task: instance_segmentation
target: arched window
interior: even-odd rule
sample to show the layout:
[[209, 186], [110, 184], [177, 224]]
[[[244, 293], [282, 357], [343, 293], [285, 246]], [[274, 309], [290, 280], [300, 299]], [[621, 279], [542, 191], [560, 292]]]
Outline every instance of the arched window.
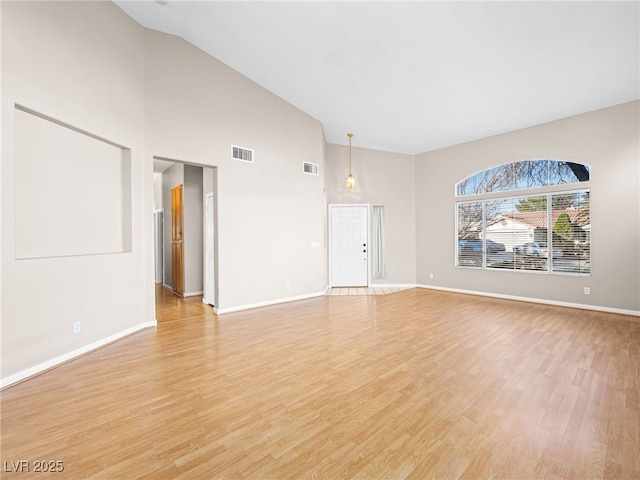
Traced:
[[456, 223], [457, 227], [456, 250], [456, 266], [461, 267], [508, 270], [521, 270], [553, 273], [589, 275], [591, 271], [590, 250], [591, 227], [590, 214], [590, 166], [581, 163], [548, 159], [536, 159], [519, 161], [494, 167], [467, 177], [456, 184]]

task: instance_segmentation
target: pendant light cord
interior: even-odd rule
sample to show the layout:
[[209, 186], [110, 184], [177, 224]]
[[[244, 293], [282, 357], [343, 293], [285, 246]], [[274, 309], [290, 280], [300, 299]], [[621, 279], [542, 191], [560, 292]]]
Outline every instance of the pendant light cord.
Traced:
[[352, 133], [348, 133], [349, 141], [349, 172], [350, 176], [352, 173], [352, 163], [351, 158], [352, 152], [352, 139], [353, 135]]

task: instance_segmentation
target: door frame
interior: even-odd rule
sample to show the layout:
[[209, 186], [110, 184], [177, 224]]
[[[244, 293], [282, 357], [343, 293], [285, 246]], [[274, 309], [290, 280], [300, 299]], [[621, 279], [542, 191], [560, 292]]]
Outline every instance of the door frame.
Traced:
[[156, 284], [165, 285], [164, 252], [164, 208], [155, 210], [154, 215], [154, 261], [155, 271], [154, 280]]
[[367, 224], [366, 228], [367, 240], [367, 288], [371, 283], [371, 257], [370, 253], [371, 243], [371, 204], [328, 204], [328, 239], [327, 243], [328, 247], [328, 279], [329, 287], [333, 289], [332, 274], [332, 209], [335, 207], [362, 207], [366, 208], [366, 216]]
[[[204, 218], [203, 225], [204, 242], [203, 255], [204, 262], [203, 269], [203, 303], [216, 306], [215, 279], [216, 254], [215, 229], [215, 196], [213, 192], [206, 192], [204, 196], [203, 214]], [[212, 284], [211, 291], [211, 298], [209, 298], [207, 286], [209, 280]], [[210, 198], [211, 200], [211, 211], [209, 216], [207, 213], [207, 205]], [[211, 259], [209, 257], [208, 242], [211, 242]], [[211, 237], [210, 239], [208, 233], [209, 221], [211, 225]], [[209, 265], [211, 265], [211, 271], [209, 271]]]
[[[188, 165], [212, 170], [209, 174], [213, 175], [211, 178], [210, 188], [213, 188], [214, 195], [218, 195], [219, 175], [218, 171], [219, 165], [215, 164], [208, 164], [182, 160], [174, 158], [157, 155], [152, 155], [152, 162], [156, 160], [177, 164]], [[170, 205], [161, 205], [164, 212], [164, 223], [163, 227], [166, 232], [170, 231], [171, 225], [167, 225], [167, 211], [170, 211]], [[215, 285], [215, 300], [219, 302], [220, 293], [217, 285]], [[219, 231], [217, 223], [217, 212], [214, 212], [214, 227], [216, 232]], [[214, 268], [214, 279], [217, 280], [218, 276], [217, 272], [218, 266], [216, 261]], [[166, 278], [163, 278], [163, 287], [169, 290], [173, 289], [166, 284]], [[214, 251], [217, 260], [218, 255], [218, 245], [216, 240]], [[164, 262], [164, 272], [163, 276], [166, 277], [166, 269], [167, 262]], [[153, 297], [156, 302], [158, 298], [158, 294], [154, 291]], [[170, 245], [170, 239], [169, 242], [164, 241], [164, 249], [167, 249], [166, 245]], [[204, 251], [203, 253], [203, 272], [204, 270]], [[157, 307], [153, 311], [157, 316]], [[212, 310], [217, 313], [216, 308]], [[153, 256], [153, 246], [151, 250]], [[162, 192], [161, 194], [161, 201], [162, 203]], [[164, 175], [164, 171], [160, 172]], [[154, 284], [155, 282], [155, 274], [154, 276]], [[160, 190], [163, 191], [163, 186]], [[153, 176], [151, 180], [153, 183]]]

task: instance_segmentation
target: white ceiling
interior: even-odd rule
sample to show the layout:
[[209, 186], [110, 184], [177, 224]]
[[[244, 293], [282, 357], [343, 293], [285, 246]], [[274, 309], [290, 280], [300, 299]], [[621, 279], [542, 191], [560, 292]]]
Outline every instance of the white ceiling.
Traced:
[[154, 0], [136, 1], [114, 0], [118, 6], [143, 26], [180, 36], [323, 123], [328, 143], [348, 144], [347, 132], [354, 132], [353, 145], [401, 153], [416, 154], [557, 119], [640, 98], [640, 2], [546, 1], [519, 2], [389, 1], [290, 1], [278, 2]]

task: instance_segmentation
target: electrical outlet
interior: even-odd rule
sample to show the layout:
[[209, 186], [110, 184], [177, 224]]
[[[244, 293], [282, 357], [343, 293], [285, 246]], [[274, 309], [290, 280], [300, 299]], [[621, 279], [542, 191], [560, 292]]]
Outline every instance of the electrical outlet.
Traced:
[[590, 287], [584, 287], [584, 294], [586, 295], [590, 295]]
[[432, 273], [430, 273], [429, 276], [430, 279], [433, 279], [434, 278], [434, 274]]
[[80, 333], [81, 327], [80, 328], [80, 323], [79, 321], [75, 321], [73, 325], [73, 333], [76, 334]]
[[286, 282], [285, 284], [285, 288], [288, 289], [289, 289], [291, 285], [290, 286], [290, 282]]

